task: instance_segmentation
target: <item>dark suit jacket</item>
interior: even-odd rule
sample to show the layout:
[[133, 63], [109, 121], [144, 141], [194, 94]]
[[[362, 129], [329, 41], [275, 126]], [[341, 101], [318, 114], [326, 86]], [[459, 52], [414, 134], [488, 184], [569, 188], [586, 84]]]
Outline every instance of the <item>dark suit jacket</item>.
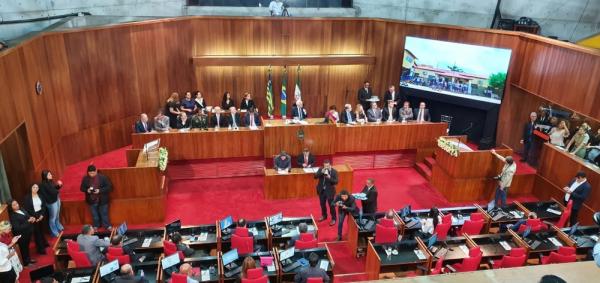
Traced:
[[363, 211], [363, 213], [373, 213], [377, 212], [377, 203], [378, 193], [375, 186], [374, 185], [370, 191], [366, 185], [361, 192], [366, 195], [367, 199], [365, 200], [361, 200], [362, 207]]
[[25, 236], [31, 233], [32, 233], [34, 228], [33, 224], [29, 223], [28, 220], [31, 215], [29, 215], [23, 208], [22, 210], [25, 214], [25, 215], [15, 212], [10, 214], [9, 218], [13, 233], [14, 236], [20, 235], [24, 235], [25, 238], [28, 238]]
[[35, 218], [39, 218], [40, 215], [46, 215], [46, 209], [47, 211], [46, 203], [43, 197], [38, 193], [38, 195], [40, 198], [42, 203], [41, 206], [41, 211], [38, 212], [40, 213], [35, 213], [33, 203], [33, 199], [31, 193], [28, 193], [24, 198], [22, 205], [22, 209], [26, 211], [29, 214], [35, 217]]
[[255, 107], [255, 104], [253, 100], [252, 99], [247, 101], [248, 100], [243, 99], [240, 105], [240, 109], [243, 109], [248, 110], [252, 107]]
[[[574, 201], [573, 202], [573, 207], [571, 207], [575, 210], [579, 210], [588, 196], [591, 190], [591, 186], [589, 182], [587, 180], [586, 182], [578, 186], [571, 194], [570, 200]], [[575, 181], [575, 179], [574, 179], [569, 182], [568, 187], [570, 187]]]
[[[299, 108], [297, 106], [293, 106], [295, 107], [292, 107], [292, 117], [299, 117]], [[308, 115], [306, 110], [303, 106], [300, 111], [302, 111], [302, 120], [306, 118], [307, 118]]]
[[[387, 90], [384, 95], [384, 106], [387, 107], [388, 101], [391, 100], [392, 100], [391, 93]], [[399, 92], [397, 91], [395, 91], [395, 95], [393, 100], [398, 106], [401, 101], [401, 96]]]
[[[341, 123], [343, 123], [348, 124], [349, 122], [347, 117], [346, 110], [343, 111], [339, 113]], [[352, 122], [356, 122], [356, 113], [355, 115], [354, 111], [350, 111], [350, 116], [352, 120]]]
[[85, 193], [87, 203], [91, 204], [95, 203], [94, 199], [97, 195], [98, 199], [98, 203], [101, 205], [108, 204], [109, 200], [109, 194], [112, 190], [112, 185], [109, 179], [101, 173], [97, 173], [97, 175], [99, 187], [93, 187], [99, 189], [99, 194], [91, 194], [87, 193], [88, 188], [93, 185], [92, 179], [86, 174], [83, 178], [80, 187], [80, 191]]
[[365, 87], [361, 87], [358, 91], [358, 99], [361, 104], [362, 104], [365, 111], [368, 110], [370, 103], [367, 99], [370, 99], [372, 95], [372, 91], [370, 87], [367, 92], [364, 88]]
[[331, 281], [325, 270], [322, 269], [317, 266], [316, 267], [312, 267], [308, 266], [308, 267], [303, 268], [298, 272], [296, 274], [294, 278], [295, 283], [306, 283], [308, 278], [321, 278], [323, 279], [323, 283], [327, 283]]
[[[426, 107], [424, 110], [424, 120], [426, 121], [430, 121], [430, 118], [429, 111]], [[420, 108], [417, 108], [413, 109], [414, 120], [417, 120], [418, 118]]]
[[[227, 127], [228, 125], [228, 118], [224, 115], [221, 112], [219, 119], [219, 126], [222, 127]], [[212, 114], [210, 127], [216, 127], [217, 125], [217, 120], [216, 115], [213, 115]]]
[[240, 114], [238, 113], [234, 114], [236, 115], [231, 115], [227, 117], [228, 119], [227, 121], [229, 126], [230, 124], [233, 128], [233, 122], [235, 118], [235, 123], [237, 126], [238, 127], [242, 127], [243, 125], [241, 123]]
[[117, 283], [144, 283], [148, 282], [148, 280], [144, 278], [138, 276], [128, 275], [121, 275], [116, 277], [114, 282]]
[[[302, 152], [301, 154], [297, 156], [296, 160], [297, 162], [297, 164], [301, 169], [304, 162], [304, 155]], [[315, 159], [313, 155], [309, 151], [308, 158], [308, 165], [312, 167], [314, 165], [315, 161]]]
[[[382, 114], [382, 121], [388, 121], [388, 118], [390, 115], [389, 111], [390, 112], [388, 107], [387, 107], [383, 109]], [[392, 111], [391, 115], [393, 120], [397, 120], [397, 112], [396, 108], [393, 108]]]
[[534, 124], [529, 121], [529, 122], [526, 123], [523, 128], [522, 139], [524, 142], [525, 143], [530, 143], [532, 140], [533, 132], [534, 128]]
[[[261, 121], [259, 115], [260, 114], [255, 113], [253, 114], [254, 118], [254, 121], [256, 126], [261, 126]], [[248, 113], [246, 113], [244, 117], [244, 125], [248, 127], [250, 126], [250, 114]]]
[[191, 128], [191, 118], [189, 117], [186, 119], [185, 124], [178, 116], [177, 121], [177, 127], [178, 129]]
[[135, 124], [135, 132], [138, 133], [144, 133], [151, 132], [153, 127], [152, 126], [150, 123], [150, 121], [146, 122], [146, 128], [144, 128], [143, 124], [141, 121], [137, 121]]
[[335, 191], [335, 186], [338, 182], [338, 175], [337, 171], [332, 167], [329, 171], [330, 178], [327, 178], [323, 172], [323, 168], [319, 168], [317, 172], [315, 173], [314, 178], [319, 180], [316, 187], [317, 194], [325, 193], [329, 198], [333, 198], [335, 194], [336, 190]]
[[342, 200], [340, 195], [337, 195], [333, 201], [334, 206], [337, 202], [341, 202], [341, 204], [346, 206], [346, 209], [341, 206], [338, 207], [338, 214], [345, 213], [354, 214], [357, 210], [355, 198], [351, 195], [349, 195], [346, 201]]

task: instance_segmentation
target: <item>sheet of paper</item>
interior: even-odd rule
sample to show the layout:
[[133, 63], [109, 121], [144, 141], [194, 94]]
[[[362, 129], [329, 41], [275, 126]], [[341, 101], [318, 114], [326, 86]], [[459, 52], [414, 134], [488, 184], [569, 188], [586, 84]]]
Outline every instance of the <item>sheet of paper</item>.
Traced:
[[509, 251], [513, 248], [505, 241], [500, 241], [501, 246], [506, 250]]
[[463, 252], [465, 255], [469, 255], [469, 250], [467, 246], [465, 245], [460, 245], [459, 247]]
[[266, 266], [267, 267], [267, 271], [270, 272], [275, 272], [275, 264], [273, 261], [271, 264]]
[[424, 260], [426, 258], [422, 251], [420, 249], [418, 250], [414, 250], [415, 255], [417, 256], [419, 260]]
[[302, 125], [307, 125], [310, 123], [306, 122], [308, 121], [300, 120], [298, 123]]
[[250, 126], [249, 129], [252, 130], [258, 130], [258, 127], [256, 126]]
[[257, 228], [255, 227], [253, 227], [249, 229], [249, 233], [250, 232], [255, 236], [257, 236], [259, 234]]
[[90, 276], [86, 276], [82, 277], [76, 277], [71, 279], [71, 282], [74, 283], [85, 283], [90, 281]]
[[210, 279], [210, 272], [207, 268], [206, 270], [202, 270], [201, 273], [201, 280], [204, 281], [209, 281]]
[[510, 212], [515, 218], [522, 218], [521, 214], [514, 210]]
[[549, 241], [556, 246], [559, 247], [563, 246], [562, 243], [560, 243], [555, 237], [551, 237], [547, 239], [549, 240]]
[[594, 240], [594, 241], [598, 242], [599, 238], [597, 237], [599, 236], [593, 235], [589, 237], [591, 238], [590, 239]]
[[558, 211], [551, 208], [548, 208], [547, 211], [548, 212], [558, 215], [560, 215], [563, 213], [560, 211]]
[[320, 263], [320, 268], [326, 271], [328, 270], [329, 265], [329, 261], [327, 260], [321, 260]]
[[277, 170], [277, 174], [282, 175], [287, 175], [288, 173], [288, 171], [286, 170]]
[[143, 242], [142, 247], [145, 248], [150, 247], [152, 240], [152, 238], [145, 238]]
[[198, 240], [201, 241], [206, 241], [208, 236], [208, 233], [206, 232], [202, 232], [202, 234], [201, 232]]
[[306, 173], [313, 173], [313, 169], [311, 168], [303, 168], [303, 171]]

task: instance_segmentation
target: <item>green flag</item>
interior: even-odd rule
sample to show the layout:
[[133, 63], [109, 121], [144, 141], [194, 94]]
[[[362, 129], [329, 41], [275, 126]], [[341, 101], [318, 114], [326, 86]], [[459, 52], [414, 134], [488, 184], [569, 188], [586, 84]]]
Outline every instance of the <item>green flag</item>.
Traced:
[[298, 64], [297, 71], [297, 75], [295, 87], [294, 97], [296, 101], [301, 100], [301, 92], [300, 85], [301, 87], [300, 80], [300, 75], [301, 69], [299, 65]]
[[273, 101], [272, 92], [273, 92], [272, 88], [271, 71], [271, 67], [269, 67], [268, 72], [267, 92], [266, 94], [267, 106], [267, 113], [269, 117], [272, 117], [273, 113]]
[[280, 103], [281, 101], [280, 112], [281, 116], [284, 117], [286, 116], [287, 104], [287, 94], [286, 90], [287, 86], [287, 79], [288, 75], [286, 66], [284, 68], [282, 82], [282, 89], [280, 95]]

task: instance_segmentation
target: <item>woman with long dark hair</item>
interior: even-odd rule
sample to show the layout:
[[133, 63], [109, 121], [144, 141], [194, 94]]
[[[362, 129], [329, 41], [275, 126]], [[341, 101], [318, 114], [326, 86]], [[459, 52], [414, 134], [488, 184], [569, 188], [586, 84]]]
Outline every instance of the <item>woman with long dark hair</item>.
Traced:
[[14, 236], [19, 238], [17, 244], [19, 245], [24, 267], [31, 263], [35, 263], [36, 261], [30, 258], [29, 247], [30, 240], [33, 233], [34, 227], [33, 223], [37, 220], [20, 207], [19, 203], [15, 200], [11, 200], [7, 203], [9, 210], [9, 216]]
[[235, 107], [235, 103], [229, 91], [226, 91], [223, 95], [222, 101], [222, 105], [221, 105], [223, 110], [227, 110], [231, 108], [231, 107]]
[[43, 230], [43, 220], [47, 210], [45, 202], [39, 193], [39, 187], [37, 184], [33, 184], [29, 193], [25, 197], [23, 203], [23, 208], [28, 214], [32, 216], [36, 219], [34, 223], [32, 223], [34, 227], [33, 234], [34, 240], [36, 244], [37, 252], [39, 254], [46, 254], [45, 248], [49, 246], [47, 239], [44, 237]]
[[59, 191], [63, 185], [62, 181], [59, 180], [55, 182], [53, 178], [53, 174], [48, 170], [43, 170], [41, 176], [42, 179], [39, 185], [39, 194], [44, 202], [46, 203], [48, 214], [48, 221], [51, 235], [56, 238], [64, 229], [63, 225], [60, 222], [60, 215], [61, 201], [59, 195]]

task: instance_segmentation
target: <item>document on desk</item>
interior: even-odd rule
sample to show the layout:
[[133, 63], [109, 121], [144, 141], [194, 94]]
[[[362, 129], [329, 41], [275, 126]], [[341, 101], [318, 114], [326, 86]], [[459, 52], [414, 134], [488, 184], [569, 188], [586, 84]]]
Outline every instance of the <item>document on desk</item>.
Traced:
[[288, 170], [277, 170], [277, 174], [282, 175], [288, 175], [289, 171], [288, 173]]
[[301, 120], [296, 123], [303, 125], [308, 125], [309, 123], [307, 121]]
[[152, 242], [152, 238], [145, 238], [141, 247], [146, 248], [150, 247], [150, 246]]
[[256, 126], [250, 126], [249, 129], [252, 130], [258, 130], [258, 127]]
[[275, 262], [273, 261], [274, 262], [270, 262], [272, 263], [266, 266], [267, 267], [267, 271], [270, 272], [275, 272]]
[[70, 282], [75, 283], [86, 283], [90, 281], [90, 276], [86, 276], [82, 277], [78, 277], [72, 278]]
[[320, 262], [320, 263], [319, 267], [324, 270], [327, 271], [329, 266], [329, 261], [324, 259], [323, 258]]
[[549, 208], [545, 211], [558, 215], [560, 215], [563, 213], [560, 211], [558, 211], [551, 208]]
[[210, 281], [210, 270], [208, 269], [204, 270], [202, 270], [201, 273], [201, 281]]
[[417, 256], [419, 260], [423, 260], [427, 258], [426, 257], [423, 252], [419, 249], [415, 250], [414, 251], [415, 255]]
[[258, 233], [258, 229], [255, 227], [253, 227], [249, 229], [249, 232], [253, 234], [255, 236], [256, 236], [260, 233]]
[[303, 168], [303, 171], [306, 173], [316, 173], [318, 170], [318, 168], [308, 167], [310, 168]]
[[562, 243], [560, 243], [555, 237], [551, 237], [547, 239], [554, 245], [558, 247], [562, 247], [563, 246]]
[[469, 255], [469, 250], [467, 246], [465, 245], [460, 245], [459, 247], [463, 252], [465, 255]]
[[208, 236], [208, 233], [207, 232], [203, 232], [201, 233], [200, 234], [200, 235], [198, 239], [198, 241], [206, 241]]
[[500, 245], [506, 250], [509, 251], [513, 248], [505, 241], [500, 241]]

